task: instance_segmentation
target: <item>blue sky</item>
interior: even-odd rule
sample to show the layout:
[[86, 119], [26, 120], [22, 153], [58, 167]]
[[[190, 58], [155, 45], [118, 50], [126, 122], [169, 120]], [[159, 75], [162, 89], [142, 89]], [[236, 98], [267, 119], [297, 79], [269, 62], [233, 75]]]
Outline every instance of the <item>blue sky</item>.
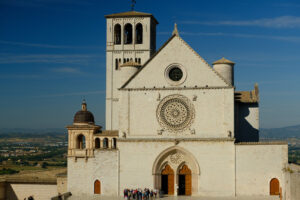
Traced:
[[[130, 10], [130, 0], [117, 0], [113, 1], [95, 0], [0, 0], [0, 103], [1, 107], [0, 128], [61, 128], [72, 123], [72, 119], [75, 112], [80, 109], [80, 105], [83, 98], [87, 100], [89, 110], [94, 113], [97, 124], [104, 125], [105, 117], [105, 15]], [[209, 64], [223, 56], [235, 62], [235, 83], [237, 90], [251, 90], [257, 81], [260, 88], [260, 124], [262, 128], [279, 127], [300, 124], [300, 21], [300, 1], [256, 0], [227, 0], [221, 1], [213, 0], [209, 1], [195, 0], [182, 1], [176, 0], [137, 0], [136, 10], [153, 14], [159, 22], [157, 29], [157, 46], [160, 47], [170, 36], [176, 21], [181, 35]]]

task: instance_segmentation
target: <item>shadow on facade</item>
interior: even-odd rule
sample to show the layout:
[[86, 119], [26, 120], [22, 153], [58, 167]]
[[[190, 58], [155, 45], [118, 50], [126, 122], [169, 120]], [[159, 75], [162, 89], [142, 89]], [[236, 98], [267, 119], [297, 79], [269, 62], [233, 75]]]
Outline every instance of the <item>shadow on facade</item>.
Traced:
[[[257, 103], [251, 104], [240, 103], [236, 105], [239, 107], [236, 111], [236, 132], [235, 136], [236, 138], [236, 142], [258, 142], [259, 140], [259, 131], [258, 129], [253, 127], [252, 123], [250, 122], [255, 123], [257, 120], [257, 124], [259, 120], [253, 119], [256, 114], [258, 115], [258, 113], [250, 113], [250, 108], [253, 112], [257, 112], [259, 111], [254, 108], [258, 109], [258, 105]], [[245, 118], [249, 117], [250, 119], [248, 120]], [[257, 125], [258, 128], [258, 124]]]

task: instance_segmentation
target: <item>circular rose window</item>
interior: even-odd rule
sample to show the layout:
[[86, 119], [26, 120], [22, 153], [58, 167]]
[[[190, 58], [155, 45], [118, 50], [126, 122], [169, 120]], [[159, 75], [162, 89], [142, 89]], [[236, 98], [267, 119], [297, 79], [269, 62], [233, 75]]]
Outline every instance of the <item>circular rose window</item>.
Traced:
[[194, 111], [193, 106], [189, 100], [189, 99], [181, 95], [171, 95], [166, 97], [162, 100], [158, 106], [157, 111], [157, 115], [158, 121], [162, 127], [163, 127], [170, 130], [177, 131], [183, 130], [189, 127], [194, 117]]
[[183, 78], [183, 73], [181, 69], [177, 67], [174, 67], [170, 69], [169, 74], [169, 78], [173, 81], [177, 81], [181, 80], [182, 76]]
[[167, 68], [166, 66], [165, 72], [165, 76], [166, 80], [169, 84], [173, 86], [177, 86], [181, 84], [186, 80], [187, 74], [187, 73], [185, 69], [181, 64], [177, 63], [172, 63], [174, 64], [170, 64]]

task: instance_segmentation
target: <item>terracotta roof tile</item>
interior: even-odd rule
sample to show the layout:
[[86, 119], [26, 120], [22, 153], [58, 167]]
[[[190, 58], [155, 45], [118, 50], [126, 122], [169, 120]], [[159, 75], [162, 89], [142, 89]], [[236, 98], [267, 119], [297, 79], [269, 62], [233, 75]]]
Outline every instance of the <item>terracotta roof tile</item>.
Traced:
[[222, 58], [221, 59], [214, 62], [212, 63], [215, 64], [235, 64], [235, 63], [227, 59], [225, 59], [224, 57]]

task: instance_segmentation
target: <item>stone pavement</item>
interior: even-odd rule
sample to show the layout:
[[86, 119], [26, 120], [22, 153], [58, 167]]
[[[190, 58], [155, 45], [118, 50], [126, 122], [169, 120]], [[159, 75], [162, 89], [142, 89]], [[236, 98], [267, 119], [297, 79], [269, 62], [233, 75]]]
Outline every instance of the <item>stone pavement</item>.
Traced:
[[[167, 196], [167, 197], [152, 199], [155, 200], [277, 200], [281, 199], [277, 196], [251, 196], [231, 197], [213, 197], [193, 196], [194, 197], [187, 196]], [[88, 197], [84, 196], [80, 197], [73, 197], [67, 199], [69, 200], [124, 200], [124, 198], [122, 197], [111, 197], [107, 196], [93, 195], [95, 196]]]

